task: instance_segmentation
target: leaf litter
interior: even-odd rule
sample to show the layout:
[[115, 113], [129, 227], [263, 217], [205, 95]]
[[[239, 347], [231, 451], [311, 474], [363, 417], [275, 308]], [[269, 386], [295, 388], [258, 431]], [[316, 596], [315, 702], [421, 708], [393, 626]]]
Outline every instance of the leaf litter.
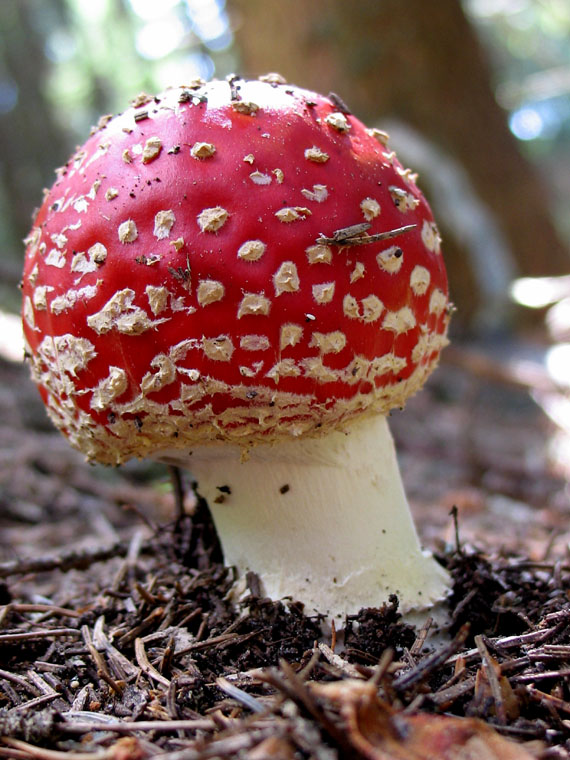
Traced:
[[[0, 571], [0, 756], [10, 758], [135, 760], [150, 757], [178, 760], [210, 758], [313, 758], [317, 760], [411, 758], [562, 758], [570, 756], [570, 566], [562, 500], [564, 483], [534, 459], [521, 461], [504, 444], [511, 437], [508, 403], [503, 436], [481, 445], [477, 405], [504, 403], [452, 370], [403, 417], [394, 421], [395, 436], [413, 481], [406, 484], [427, 537], [453, 578], [449, 637], [430, 643], [429, 622], [418, 630], [402, 621], [395, 596], [384, 607], [366, 609], [346, 620], [345, 632], [325, 631], [318, 616], [306, 615], [300, 605], [262, 599], [255, 576], [248, 577], [246, 594], [237, 603], [232, 597], [233, 573], [224, 567], [205, 504], [186, 490], [187, 508], [171, 523], [172, 496], [151, 486], [138, 465], [122, 475], [92, 475], [58, 438], [25, 418], [32, 411], [9, 396], [5, 411], [13, 417], [0, 433], [0, 464], [2, 548]], [[497, 492], [512, 510], [508, 532], [488, 529]], [[517, 533], [529, 521], [520, 501], [521, 474], [534, 484], [528, 501], [537, 516], [522, 542]], [[459, 448], [448, 432], [464, 423], [466, 414], [473, 414], [468, 447]], [[442, 466], [452, 467], [426, 481], [424, 468]], [[434, 429], [426, 421], [435, 407], [443, 413]], [[420, 429], [409, 435], [406, 426], [414, 413]], [[448, 517], [450, 499], [459, 503], [454, 520]], [[18, 383], [5, 383], [13, 394], [23, 393]], [[471, 412], [463, 404], [468, 385]]]

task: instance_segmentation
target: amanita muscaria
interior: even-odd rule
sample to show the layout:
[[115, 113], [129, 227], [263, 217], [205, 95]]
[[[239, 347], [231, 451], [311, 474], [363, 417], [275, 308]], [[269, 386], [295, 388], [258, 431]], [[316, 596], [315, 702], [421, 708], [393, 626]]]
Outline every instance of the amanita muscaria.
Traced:
[[237, 78], [172, 88], [156, 97], [139, 96], [121, 116], [103, 118], [88, 140], [60, 170], [40, 209], [28, 238], [23, 286], [23, 321], [32, 372], [52, 421], [89, 460], [118, 465], [132, 457], [148, 457], [189, 468], [211, 507], [227, 564], [258, 573], [264, 592], [273, 598], [294, 597], [312, 610], [336, 616], [379, 605], [395, 592], [404, 611], [429, 606], [446, 595], [447, 574], [419, 544], [401, 482], [386, 415], [419, 389], [436, 364], [445, 340], [450, 308], [439, 233], [413, 173], [401, 166], [380, 130], [366, 128], [335, 95], [327, 97], [286, 84], [275, 74], [253, 82]]

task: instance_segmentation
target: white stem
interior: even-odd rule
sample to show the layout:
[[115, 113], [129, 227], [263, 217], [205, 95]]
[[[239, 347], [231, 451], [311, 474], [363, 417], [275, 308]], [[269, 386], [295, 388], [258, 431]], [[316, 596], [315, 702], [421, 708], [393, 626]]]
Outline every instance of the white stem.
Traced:
[[[401, 612], [427, 608], [445, 597], [448, 587], [448, 575], [428, 552], [421, 549], [401, 481], [393, 443], [385, 416], [372, 416], [351, 426], [347, 432], [336, 432], [320, 438], [253, 447], [248, 460], [242, 461], [239, 446], [198, 447], [184, 463], [197, 480], [199, 493], [208, 501], [222, 544], [226, 565], [235, 566], [241, 576], [251, 569], [259, 576], [265, 593], [273, 599], [289, 597], [304, 603], [307, 613], [318, 612], [340, 617], [358, 612], [362, 607], [379, 606], [394, 592], [399, 596]], [[180, 452], [162, 452], [162, 461], [180, 459]]]

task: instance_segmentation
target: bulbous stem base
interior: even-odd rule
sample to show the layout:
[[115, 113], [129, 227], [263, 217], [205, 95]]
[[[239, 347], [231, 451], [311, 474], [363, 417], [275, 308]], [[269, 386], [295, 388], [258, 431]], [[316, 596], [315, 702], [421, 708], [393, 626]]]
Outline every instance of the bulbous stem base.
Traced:
[[447, 573], [427, 551], [422, 550], [403, 489], [392, 438], [385, 416], [372, 416], [353, 424], [347, 431], [300, 441], [295, 440], [252, 448], [246, 461], [242, 461], [242, 450], [236, 446], [200, 447], [181, 463], [179, 452], [161, 452], [162, 461], [174, 461], [191, 470], [198, 483], [198, 492], [208, 501], [222, 545], [226, 564], [236, 567], [240, 576], [252, 570], [260, 577], [263, 592], [274, 600], [289, 597], [304, 603], [307, 614], [317, 612], [340, 619], [365, 607], [380, 606], [392, 594], [398, 594], [402, 613], [426, 609], [445, 598], [450, 586]]

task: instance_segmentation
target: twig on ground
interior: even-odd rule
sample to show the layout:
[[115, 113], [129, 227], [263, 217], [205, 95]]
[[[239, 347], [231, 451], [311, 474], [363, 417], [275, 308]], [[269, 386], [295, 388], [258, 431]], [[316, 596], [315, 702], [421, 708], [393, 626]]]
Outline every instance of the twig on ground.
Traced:
[[469, 625], [462, 626], [452, 641], [445, 645], [435, 652], [422, 659], [415, 667], [393, 680], [392, 686], [397, 692], [406, 691], [427, 678], [431, 673], [444, 663], [461, 648], [469, 633]]
[[58, 555], [34, 558], [26, 558], [0, 563], [0, 578], [5, 578], [15, 575], [46, 572], [54, 570], [65, 572], [73, 569], [85, 570], [95, 563], [107, 561], [115, 557], [122, 557], [127, 554], [129, 543], [125, 541], [120, 541], [108, 547], [100, 547], [93, 549], [72, 550]]

